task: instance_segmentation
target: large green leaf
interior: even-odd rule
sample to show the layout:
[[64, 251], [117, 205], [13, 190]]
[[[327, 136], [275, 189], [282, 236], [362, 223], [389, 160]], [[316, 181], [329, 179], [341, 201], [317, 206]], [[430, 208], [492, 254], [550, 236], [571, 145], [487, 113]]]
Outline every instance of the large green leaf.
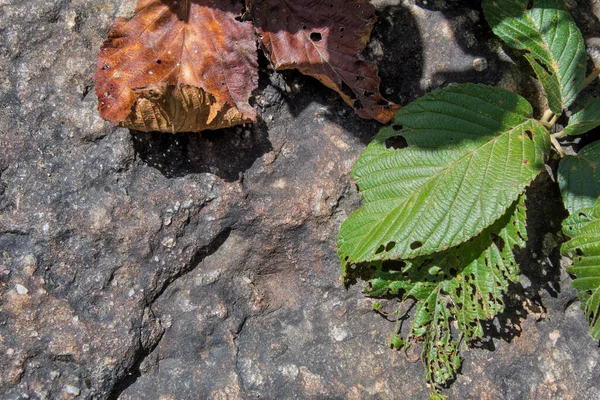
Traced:
[[567, 270], [576, 277], [572, 283], [577, 292], [583, 308], [590, 324], [591, 334], [594, 339], [600, 340], [600, 199], [592, 207], [581, 209], [565, 220], [563, 224], [563, 232], [572, 239], [563, 244], [561, 250], [564, 254], [572, 257], [573, 263]]
[[582, 148], [576, 156], [568, 155], [561, 159], [558, 170], [558, 181], [561, 191], [564, 204], [569, 213], [572, 214], [581, 209], [593, 206], [600, 195], [600, 141], [596, 141]]
[[[470, 340], [484, 336], [482, 321], [491, 320], [504, 309], [503, 297], [510, 283], [519, 280], [518, 266], [514, 259], [513, 248], [524, 248], [526, 238], [524, 196], [511, 206], [505, 215], [472, 240], [444, 252], [409, 260], [398, 270], [385, 270], [378, 261], [374, 279], [369, 280], [365, 293], [374, 297], [385, 297], [391, 295], [401, 295], [403, 299], [411, 298], [417, 301], [412, 326], [405, 343], [409, 343], [418, 338], [424, 339], [423, 359], [426, 366], [428, 380], [437, 386], [441, 386], [454, 377], [460, 365], [459, 344], [462, 339]], [[452, 334], [451, 324], [455, 320], [460, 334]]]
[[485, 16], [493, 31], [511, 47], [526, 51], [525, 56], [533, 68], [544, 89], [550, 108], [555, 114], [559, 114], [573, 102], [581, 89], [585, 78], [586, 62], [585, 44], [582, 35], [565, 8], [563, 0], [533, 0], [533, 6], [529, 9], [530, 0], [483, 0], [482, 4]]
[[[433, 92], [408, 105], [395, 116], [395, 125], [382, 130], [360, 157], [352, 171], [366, 203], [342, 224], [338, 244], [338, 249], [344, 274], [348, 265], [358, 262], [391, 259], [405, 259], [436, 252], [459, 244], [478, 234], [501, 216], [536, 175], [544, 169], [544, 156], [549, 150], [549, 137], [543, 125], [531, 118], [532, 109], [528, 102], [520, 96], [502, 89], [481, 85], [465, 84]], [[402, 149], [388, 148], [389, 141], [400, 135], [405, 139], [408, 147]]]
[[586, 101], [582, 109], [572, 114], [569, 119], [569, 123], [563, 132], [568, 135], [581, 135], [599, 126], [600, 126], [600, 98], [594, 98]]

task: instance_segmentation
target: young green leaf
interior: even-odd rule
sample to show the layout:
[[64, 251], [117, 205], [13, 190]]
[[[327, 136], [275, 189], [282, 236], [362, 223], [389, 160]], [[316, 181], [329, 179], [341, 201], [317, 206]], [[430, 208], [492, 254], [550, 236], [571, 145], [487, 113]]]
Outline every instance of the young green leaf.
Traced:
[[600, 126], [600, 98], [593, 98], [585, 102], [582, 109], [572, 114], [569, 119], [569, 123], [563, 132], [568, 135], [581, 135], [599, 126]]
[[483, 0], [482, 5], [485, 16], [493, 31], [511, 47], [526, 51], [525, 56], [533, 68], [544, 89], [551, 111], [558, 115], [573, 102], [581, 89], [585, 78], [586, 60], [585, 46], [582, 35], [565, 8], [563, 0], [533, 0], [533, 7], [528, 7], [532, 0]]
[[596, 141], [582, 148], [576, 156], [568, 155], [561, 159], [558, 170], [558, 181], [565, 207], [571, 215], [581, 209], [593, 206], [600, 195], [600, 141]]
[[[441, 386], [454, 377], [460, 365], [459, 344], [463, 336], [467, 341], [484, 336], [481, 322], [492, 319], [504, 309], [503, 295], [508, 289], [509, 283], [518, 281], [519, 276], [518, 267], [514, 258], [513, 249], [524, 247], [526, 238], [524, 195], [511, 206], [505, 215], [472, 240], [444, 252], [407, 261], [405, 266], [396, 271], [385, 270], [379, 262], [374, 277], [369, 282], [365, 293], [370, 296], [381, 297], [401, 294], [403, 299], [411, 298], [417, 301], [414, 321], [405, 343], [417, 338], [424, 338], [423, 359], [426, 367], [428, 380], [437, 386]], [[457, 323], [459, 338], [452, 334], [451, 323]]]
[[[461, 243], [478, 234], [500, 217], [544, 167], [544, 158], [549, 150], [549, 137], [543, 125], [531, 118], [532, 110], [528, 102], [520, 96], [502, 89], [480, 85], [466, 84], [435, 91], [408, 105], [395, 116], [395, 124], [381, 131], [360, 157], [353, 170], [353, 175], [364, 198], [365, 204], [342, 224], [338, 244], [338, 248], [344, 275], [347, 265], [358, 262], [392, 259], [406, 259], [443, 250]], [[392, 141], [400, 134], [409, 147], [396, 150]]]
[[565, 220], [563, 224], [563, 232], [572, 239], [563, 244], [561, 250], [563, 254], [571, 256], [573, 260], [572, 266], [567, 270], [576, 277], [572, 283], [577, 292], [583, 308], [590, 324], [591, 334], [594, 339], [600, 340], [600, 199], [592, 207], [581, 209]]

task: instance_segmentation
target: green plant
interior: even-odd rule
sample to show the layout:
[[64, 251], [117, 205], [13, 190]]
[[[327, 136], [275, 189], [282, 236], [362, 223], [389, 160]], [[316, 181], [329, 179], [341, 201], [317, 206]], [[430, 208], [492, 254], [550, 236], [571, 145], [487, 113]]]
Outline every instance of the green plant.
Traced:
[[[556, 120], [573, 106], [579, 94], [599, 73], [597, 69], [586, 79], [586, 54], [582, 36], [560, 0], [494, 0], [483, 0], [484, 13], [494, 33], [509, 46], [521, 51], [532, 67], [546, 95], [549, 108], [534, 119], [532, 106], [523, 97], [500, 88], [471, 84], [457, 85], [429, 93], [398, 112], [390, 126], [382, 129], [356, 162], [352, 172], [365, 203], [342, 224], [338, 244], [345, 284], [360, 276], [368, 282], [364, 294], [373, 297], [399, 296], [403, 300], [413, 300], [413, 323], [405, 339], [397, 329], [390, 342], [392, 348], [405, 348], [422, 339], [426, 378], [434, 390], [432, 397], [441, 397], [440, 389], [453, 380], [461, 364], [460, 347], [484, 336], [482, 323], [492, 319], [504, 310], [503, 298], [511, 282], [519, 281], [519, 269], [512, 251], [526, 245], [526, 211], [524, 191], [545, 168], [549, 157], [560, 157], [558, 179], [565, 206], [571, 215], [563, 224], [564, 235], [572, 238], [562, 246], [562, 252], [573, 257], [573, 264], [569, 269], [591, 327], [593, 339], [600, 339], [600, 199], [600, 171], [600, 141], [584, 147], [577, 155], [566, 156], [559, 141], [568, 136], [583, 134], [600, 125], [600, 99], [591, 99], [570, 115], [568, 125], [559, 133], [552, 133]], [[398, 321], [409, 316], [398, 309]], [[381, 305], [376, 303], [376, 311], [381, 312]]]

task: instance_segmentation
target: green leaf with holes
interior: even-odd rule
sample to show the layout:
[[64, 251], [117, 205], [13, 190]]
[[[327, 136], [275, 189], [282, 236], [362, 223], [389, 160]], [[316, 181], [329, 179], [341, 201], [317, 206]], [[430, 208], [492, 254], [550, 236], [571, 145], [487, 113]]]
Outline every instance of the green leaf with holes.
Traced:
[[593, 206], [600, 195], [600, 141], [596, 141], [582, 148], [577, 155], [568, 155], [562, 158], [559, 164], [558, 173], [558, 180], [565, 208], [572, 214], [581, 209]]
[[[549, 150], [549, 136], [543, 125], [531, 118], [532, 110], [530, 104], [520, 96], [502, 89], [481, 85], [466, 84], [435, 91], [408, 105], [395, 116], [394, 125], [384, 129], [367, 147], [355, 165], [352, 174], [364, 198], [364, 205], [342, 224], [338, 242], [338, 250], [342, 263], [342, 271], [344, 276], [349, 265], [365, 261], [412, 258], [444, 250], [468, 240], [496, 221], [518, 197], [529, 183], [544, 169], [544, 159]], [[405, 140], [407, 147], [396, 149], [393, 141]]]
[[[511, 47], [526, 51], [525, 55], [542, 85], [552, 112], [559, 114], [573, 102], [582, 88], [585, 77], [586, 63], [585, 45], [581, 33], [565, 8], [563, 0], [504, 0], [483, 0], [482, 5], [485, 16], [493, 31]], [[532, 8], [527, 6], [533, 2]]]
[[582, 109], [572, 114], [569, 119], [569, 123], [563, 132], [568, 135], [581, 135], [599, 126], [600, 126], [600, 98], [594, 98], [586, 101]]
[[[472, 240], [445, 251], [428, 256], [422, 256], [404, 263], [376, 263], [375, 277], [369, 280], [365, 294], [375, 297], [386, 297], [390, 295], [400, 295], [405, 300], [410, 298], [416, 301], [413, 324], [406, 339], [400, 343], [410, 343], [417, 339], [425, 339], [422, 357], [426, 367], [426, 378], [436, 386], [441, 387], [454, 378], [461, 363], [459, 352], [459, 342], [484, 337], [482, 322], [492, 319], [504, 309], [503, 297], [511, 283], [519, 280], [519, 270], [513, 254], [514, 248], [524, 248], [526, 237], [524, 195], [507, 210], [506, 214]], [[458, 328], [458, 334], [453, 334], [451, 326], [455, 322]]]
[[569, 273], [575, 276], [572, 286], [576, 289], [583, 309], [590, 324], [591, 335], [595, 339], [600, 341], [600, 199], [593, 206], [576, 211], [573, 215], [566, 219], [563, 224], [563, 233], [572, 238], [562, 245], [561, 252], [572, 258], [573, 264], [568, 269]]

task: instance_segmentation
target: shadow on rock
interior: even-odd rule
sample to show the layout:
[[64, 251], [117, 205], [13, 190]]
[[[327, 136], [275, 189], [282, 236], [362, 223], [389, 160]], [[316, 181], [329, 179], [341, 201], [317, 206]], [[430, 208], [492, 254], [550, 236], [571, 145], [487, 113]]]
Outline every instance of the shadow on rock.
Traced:
[[567, 275], [561, 270], [560, 262], [561, 222], [567, 215], [561, 200], [557, 185], [547, 173], [543, 173], [535, 180], [527, 191], [527, 231], [528, 235], [527, 246], [516, 253], [516, 259], [521, 271], [520, 282], [511, 284], [505, 298], [505, 311], [493, 320], [484, 324], [484, 339], [473, 344], [477, 347], [495, 350], [493, 339], [500, 339], [509, 343], [521, 334], [521, 321], [529, 317], [544, 319], [547, 309], [564, 310], [575, 300], [576, 296], [572, 288], [564, 283], [562, 275]]
[[245, 170], [251, 167], [255, 160], [273, 149], [268, 139], [266, 126], [260, 122], [248, 127], [238, 127], [214, 131], [207, 131], [200, 133], [179, 133], [175, 134], [158, 132], [147, 133], [135, 131], [131, 131], [135, 150], [138, 157], [148, 165], [157, 169], [168, 178], [184, 176], [188, 174], [208, 172], [216, 175], [229, 182], [238, 180]]

